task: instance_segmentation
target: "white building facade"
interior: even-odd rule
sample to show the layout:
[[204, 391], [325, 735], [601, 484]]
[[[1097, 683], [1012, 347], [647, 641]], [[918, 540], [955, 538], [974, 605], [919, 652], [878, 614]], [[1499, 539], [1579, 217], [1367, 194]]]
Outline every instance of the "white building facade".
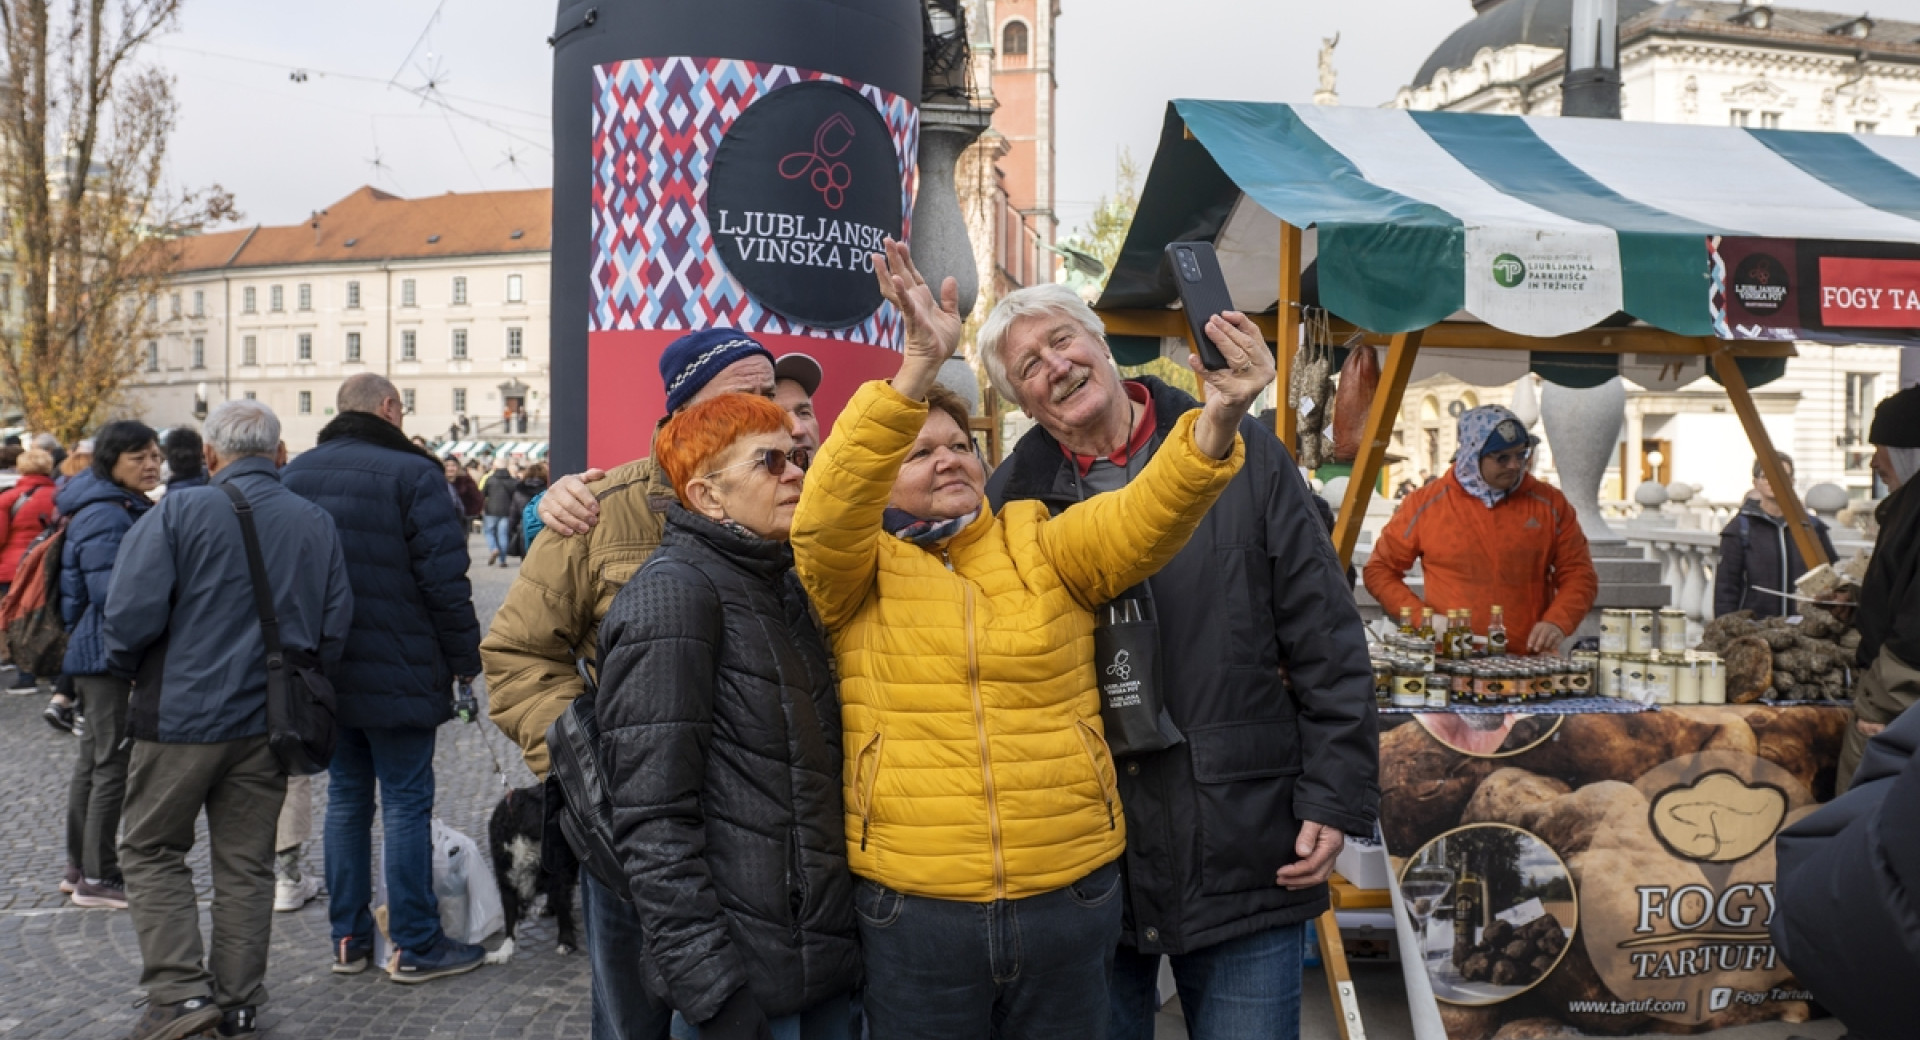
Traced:
[[[1619, 0], [1623, 119], [1683, 124], [1871, 134], [1920, 134], [1920, 24], [1754, 3]], [[1478, 0], [1474, 18], [1442, 43], [1390, 107], [1504, 114], [1558, 115], [1563, 52], [1572, 0]], [[1794, 455], [1799, 488], [1830, 481], [1858, 500], [1872, 492], [1865, 435], [1875, 404], [1900, 388], [1901, 348], [1800, 344], [1783, 377], [1756, 389], [1756, 401], [1777, 447]], [[1629, 388], [1623, 439], [1601, 496], [1628, 498], [1642, 480], [1696, 484], [1709, 501], [1737, 501], [1749, 486], [1752, 449], [1718, 385], [1703, 380], [1678, 389]], [[1738, 170], [1704, 171], [1738, 190]], [[1438, 397], [1459, 397], [1458, 387], [1435, 387]], [[1482, 399], [1506, 396], [1481, 389]]]
[[334, 414], [337, 388], [350, 375], [374, 371], [392, 380], [403, 396], [407, 432], [434, 440], [483, 440], [497, 445], [546, 441], [549, 417], [550, 195], [543, 190], [405, 200], [364, 188], [302, 225], [225, 232], [190, 241], [164, 293], [155, 302], [162, 332], [148, 344], [143, 370], [127, 391], [134, 410], [157, 426], [183, 425], [222, 400], [251, 396], [265, 402], [279, 415], [290, 452], [308, 449]]

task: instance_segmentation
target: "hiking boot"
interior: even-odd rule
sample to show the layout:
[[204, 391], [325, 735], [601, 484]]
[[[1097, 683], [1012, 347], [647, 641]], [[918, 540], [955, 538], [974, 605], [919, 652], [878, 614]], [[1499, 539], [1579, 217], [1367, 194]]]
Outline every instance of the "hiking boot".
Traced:
[[430, 946], [420, 951], [402, 950], [390, 975], [393, 981], [406, 984], [413, 984], [464, 973], [475, 969], [483, 963], [486, 951], [480, 945], [456, 942], [442, 935]]
[[295, 879], [281, 877], [276, 880], [273, 911], [284, 913], [298, 911], [319, 894], [320, 882], [316, 877], [308, 875]]
[[43, 712], [43, 717], [55, 729], [68, 733], [74, 733], [76, 713], [71, 703], [64, 703], [57, 701], [51, 701]]
[[76, 906], [92, 908], [126, 909], [128, 904], [123, 880], [116, 878], [95, 880], [83, 878], [72, 893], [71, 900]]
[[83, 878], [81, 870], [77, 865], [70, 863], [66, 866], [63, 878], [59, 885], [59, 890], [64, 894], [73, 895]]
[[223, 1040], [248, 1040], [257, 1036], [257, 1009], [251, 1005], [225, 1009], [215, 1035]]
[[372, 963], [372, 942], [348, 937], [336, 941], [334, 952], [334, 959], [331, 969], [334, 974], [358, 974], [365, 971]]
[[195, 997], [178, 1003], [168, 1004], [148, 1003], [146, 1011], [129, 1035], [128, 1040], [185, 1040], [216, 1026], [222, 1021], [222, 1012], [210, 997]]

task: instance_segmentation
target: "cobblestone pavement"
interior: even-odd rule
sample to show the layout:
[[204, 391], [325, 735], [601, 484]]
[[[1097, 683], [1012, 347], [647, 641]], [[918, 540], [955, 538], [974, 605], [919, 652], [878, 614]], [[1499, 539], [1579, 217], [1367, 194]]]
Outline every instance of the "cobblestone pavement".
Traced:
[[[137, 1016], [139, 954], [128, 914], [73, 908], [57, 888], [64, 862], [64, 813], [75, 742], [40, 720], [44, 697], [0, 695], [0, 903], [0, 1040], [107, 1040], [124, 1036]], [[393, 985], [380, 971], [339, 977], [329, 972], [328, 927], [324, 896], [297, 913], [274, 915], [272, 949], [261, 1025], [270, 1040], [393, 1040], [442, 1037], [585, 1038], [590, 1034], [588, 968], [584, 954], [558, 955], [552, 919], [536, 917], [521, 927], [513, 962], [418, 986]], [[501, 771], [513, 787], [533, 780], [510, 741], [487, 721], [472, 725], [449, 723], [438, 731], [436, 813], [485, 847], [485, 824], [502, 791]], [[1379, 1040], [1409, 1040], [1412, 1035], [1398, 966], [1354, 964], [1354, 974], [1368, 1035]], [[517, 571], [484, 567], [486, 551], [477, 537], [471, 543], [476, 608], [484, 629]], [[1336, 1036], [1324, 976], [1310, 969], [1304, 978], [1301, 1036], [1319, 1040]], [[1785, 1040], [1790, 1037], [1834, 1038], [1844, 1030], [1832, 1019], [1794, 1027], [1775, 1023], [1715, 1034], [1716, 1040]], [[319, 873], [327, 778], [315, 777], [315, 833], [304, 855], [306, 869]], [[192, 859], [204, 911], [211, 896], [203, 822]], [[1159, 1040], [1186, 1040], [1175, 1000], [1159, 1020]]]

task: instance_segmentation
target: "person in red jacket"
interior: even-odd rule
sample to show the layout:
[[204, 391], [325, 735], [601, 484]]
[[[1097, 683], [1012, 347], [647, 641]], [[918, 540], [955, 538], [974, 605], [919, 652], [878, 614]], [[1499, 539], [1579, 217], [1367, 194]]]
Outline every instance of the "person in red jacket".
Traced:
[[[1383, 529], [1364, 570], [1364, 585], [1393, 618], [1404, 609], [1471, 609], [1473, 631], [1485, 634], [1493, 605], [1502, 606], [1511, 645], [1531, 653], [1555, 652], [1593, 605], [1599, 582], [1575, 511], [1561, 492], [1526, 473], [1535, 440], [1508, 408], [1487, 406], [1467, 411], [1459, 420], [1459, 447], [1451, 469], [1440, 479], [1409, 494]], [[1423, 567], [1425, 603], [1408, 588], [1403, 577], [1418, 559]]]
[[[15, 462], [20, 478], [15, 485], [0, 495], [0, 522], [4, 522], [5, 537], [0, 540], [0, 596], [4, 596], [11, 585], [22, 558], [33, 541], [52, 521], [55, 510], [52, 456], [44, 450], [34, 449], [22, 453]], [[37, 687], [35, 676], [19, 671], [8, 692], [26, 694], [34, 692]]]

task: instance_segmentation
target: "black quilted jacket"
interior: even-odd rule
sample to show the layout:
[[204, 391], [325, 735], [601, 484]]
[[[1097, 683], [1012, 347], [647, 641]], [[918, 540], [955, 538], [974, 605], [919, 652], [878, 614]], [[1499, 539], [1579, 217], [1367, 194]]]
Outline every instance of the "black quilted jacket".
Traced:
[[790, 549], [714, 523], [674, 505], [659, 550], [616, 597], [601, 629], [602, 683], [597, 711], [612, 790], [613, 831], [644, 928], [649, 985], [694, 1023], [705, 1022], [744, 984], [768, 1017], [789, 1015], [856, 986], [861, 972], [842, 816], [840, 715], [829, 653], [792, 569]]

